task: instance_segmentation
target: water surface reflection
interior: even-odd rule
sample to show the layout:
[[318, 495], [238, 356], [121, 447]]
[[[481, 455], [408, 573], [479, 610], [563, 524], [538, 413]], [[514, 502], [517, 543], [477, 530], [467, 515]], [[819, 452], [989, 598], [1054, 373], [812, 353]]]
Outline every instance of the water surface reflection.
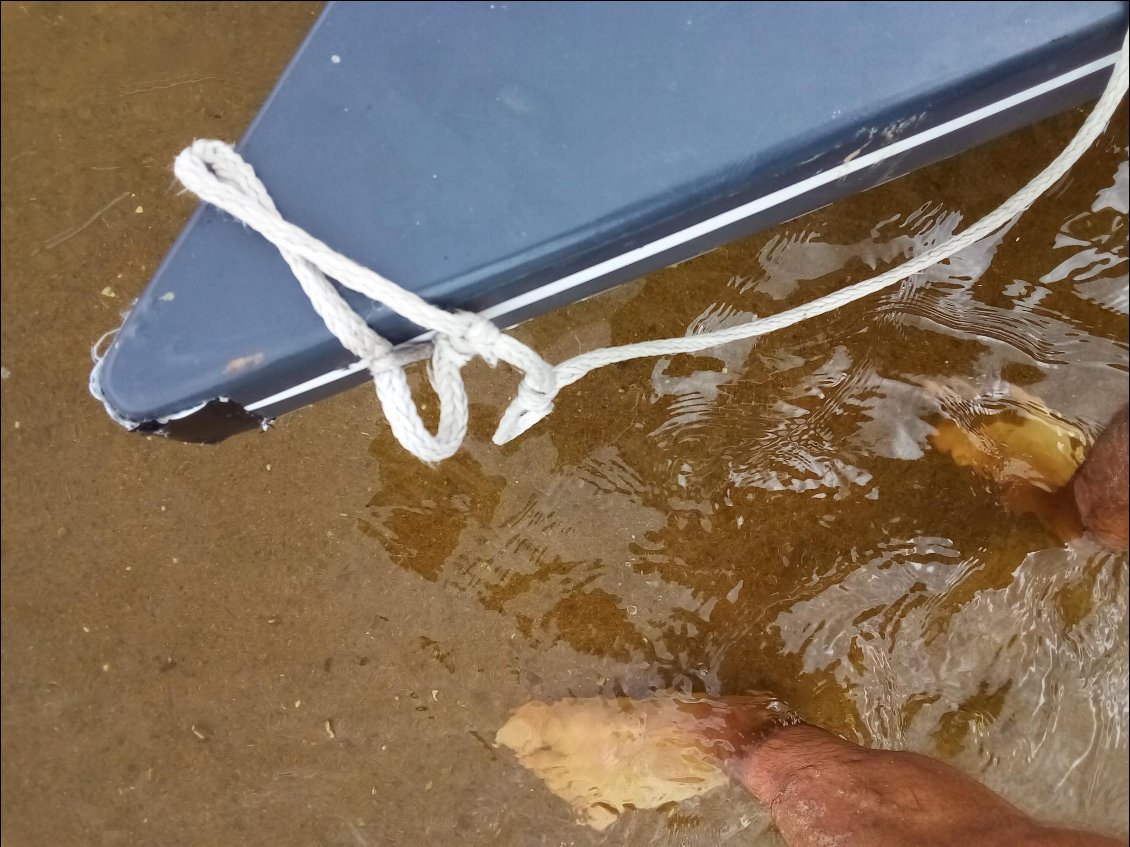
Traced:
[[[1021, 805], [1061, 820], [1124, 832], [1127, 801], [1126, 559], [1079, 542], [1059, 546], [1032, 517], [1006, 513], [994, 487], [932, 448], [929, 436], [943, 419], [967, 429], [989, 416], [1023, 409], [1023, 397], [1039, 396], [1065, 419], [1092, 433], [1126, 397], [1127, 342], [1126, 249], [1127, 171], [1124, 121], [1057, 193], [1003, 231], [882, 296], [769, 338], [604, 370], [564, 393], [552, 418], [506, 449], [472, 438], [462, 454], [436, 468], [420, 469], [382, 436], [373, 444], [383, 482], [359, 525], [400, 566], [477, 601], [516, 630], [532, 651], [567, 648], [573, 657], [567, 678], [537, 680], [532, 696], [626, 692], [638, 696], [660, 687], [718, 694], [764, 686], [786, 697], [805, 717], [870, 743], [934, 753], [967, 769]], [[908, 257], [952, 235], [967, 217], [952, 201], [921, 201], [905, 180], [523, 327], [520, 332], [557, 357], [611, 342], [714, 329], [785, 308]], [[743, 816], [721, 800], [705, 800], [658, 823], [641, 813], [616, 836], [646, 842], [667, 827], [707, 844]], [[475, 432], [487, 433], [506, 378], [480, 370], [471, 376]], [[936, 186], [964, 172], [959, 159], [915, 183]]]

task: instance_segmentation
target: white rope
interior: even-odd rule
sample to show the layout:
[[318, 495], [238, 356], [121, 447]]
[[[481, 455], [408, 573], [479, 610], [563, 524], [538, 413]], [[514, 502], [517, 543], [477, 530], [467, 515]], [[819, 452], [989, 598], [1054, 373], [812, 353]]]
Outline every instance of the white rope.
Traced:
[[[221, 208], [264, 236], [280, 250], [313, 306], [335, 337], [370, 368], [379, 400], [395, 436], [406, 449], [424, 461], [440, 461], [457, 451], [466, 433], [468, 410], [460, 369], [476, 354], [493, 366], [500, 359], [523, 371], [530, 383], [547, 392], [552, 385], [552, 368], [533, 350], [512, 337], [503, 334], [488, 320], [467, 312], [452, 313], [431, 305], [416, 295], [342, 255], [281, 217], [261, 181], [232, 147], [220, 141], [198, 140], [176, 158], [175, 173], [180, 181], [203, 200]], [[371, 329], [340, 295], [327, 277], [388, 306], [413, 322], [436, 332], [434, 342], [398, 349]], [[430, 380], [439, 400], [440, 420], [435, 436], [428, 432], [421, 420], [407, 382], [403, 366], [431, 355]]]
[[[281, 217], [264, 185], [230, 144], [200, 139], [176, 158], [175, 173], [186, 188], [254, 229], [278, 248], [326, 326], [347, 349], [367, 365], [390, 427], [403, 447], [423, 461], [439, 461], [456, 453], [467, 431], [468, 407], [460, 369], [477, 354], [492, 366], [503, 360], [524, 373], [515, 398], [504, 413], [493, 440], [504, 445], [552, 412], [554, 398], [563, 389], [597, 368], [631, 359], [700, 351], [734, 341], [768, 334], [834, 310], [875, 293], [952, 256], [1010, 222], [1067, 173], [1104, 130], [1128, 87], [1128, 44], [1126, 36], [1104, 93], [1071, 142], [1045, 169], [997, 209], [962, 232], [889, 271], [781, 313], [717, 331], [593, 350], [552, 366], [527, 345], [499, 331], [489, 320], [467, 312], [447, 312], [344, 256]], [[385, 305], [417, 325], [435, 332], [433, 341], [397, 348], [375, 332], [343, 299], [328, 278]], [[420, 417], [403, 369], [407, 364], [430, 357], [429, 379], [439, 401], [440, 419], [435, 436], [428, 432]]]

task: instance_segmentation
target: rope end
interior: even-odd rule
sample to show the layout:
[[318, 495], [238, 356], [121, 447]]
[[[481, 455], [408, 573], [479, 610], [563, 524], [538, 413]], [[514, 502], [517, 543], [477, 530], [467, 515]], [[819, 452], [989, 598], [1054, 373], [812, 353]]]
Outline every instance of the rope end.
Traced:
[[530, 412], [522, 410], [516, 410], [512, 404], [504, 414], [492, 438], [492, 442], [497, 446], [501, 446], [511, 441], [524, 433], [535, 425], [548, 415], [552, 408], [545, 412]]
[[556, 392], [551, 393], [535, 388], [528, 379], [524, 379], [519, 385], [517, 394], [502, 416], [492, 440], [495, 445], [503, 445], [524, 433], [550, 414], [554, 408], [553, 400]]

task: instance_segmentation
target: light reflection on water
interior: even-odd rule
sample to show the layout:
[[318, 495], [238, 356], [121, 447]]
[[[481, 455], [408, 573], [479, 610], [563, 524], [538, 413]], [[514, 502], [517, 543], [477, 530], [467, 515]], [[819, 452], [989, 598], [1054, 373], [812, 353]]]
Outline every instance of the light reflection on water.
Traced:
[[[505, 449], [473, 437], [460, 455], [436, 468], [420, 470], [383, 435], [374, 443], [382, 484], [359, 525], [399, 566], [495, 611], [531, 653], [568, 650], [568, 674], [531, 681], [529, 698], [624, 693], [639, 697], [658, 687], [721, 694], [760, 686], [778, 692], [808, 719], [867, 743], [931, 753], [961, 766], [1024, 807], [1056, 820], [1125, 833], [1127, 801], [1127, 557], [1098, 551], [1083, 540], [1059, 547], [1034, 520], [1005, 513], [993, 488], [933, 449], [927, 437], [943, 418], [968, 428], [985, 416], [1023, 407], [1021, 387], [1091, 435], [1127, 397], [1127, 160], [1124, 120], [1054, 195], [993, 237], [870, 301], [773, 337], [599, 372], [565, 393], [553, 417]], [[521, 333], [555, 358], [610, 342], [714, 329], [796, 304], [945, 240], [967, 220], [954, 200], [920, 200], [966, 178], [959, 160], [835, 207], [523, 327]], [[728, 789], [670, 812], [629, 815], [609, 835], [619, 843], [712, 843], [765, 830], [764, 815]], [[506, 389], [502, 375], [472, 370], [473, 431], [485, 433]], [[468, 836], [497, 834], [502, 811], [477, 809]], [[546, 838], [564, 837], [555, 819], [544, 824]]]

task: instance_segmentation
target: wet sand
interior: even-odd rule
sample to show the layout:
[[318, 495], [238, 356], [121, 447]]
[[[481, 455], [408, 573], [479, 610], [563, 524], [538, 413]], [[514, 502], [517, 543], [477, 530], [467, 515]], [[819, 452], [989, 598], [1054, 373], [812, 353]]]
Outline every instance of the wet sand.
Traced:
[[[552, 419], [505, 449], [488, 440], [514, 376], [471, 365], [472, 435], [463, 453], [433, 469], [400, 452], [363, 387], [284, 418], [270, 431], [203, 447], [124, 433], [86, 392], [91, 346], [140, 292], [194, 206], [173, 184], [171, 159], [194, 136], [239, 137], [315, 17], [317, 4], [4, 4], [2, 8], [3, 844], [587, 844], [599, 840], [490, 740], [513, 707], [527, 700], [676, 688], [717, 693], [769, 686], [811, 720], [860, 740], [942, 755], [1043, 816], [1126, 832], [1126, 557], [1059, 549], [1034, 521], [1005, 515], [993, 490], [924, 445], [931, 420], [975, 410], [968, 396], [937, 404], [922, 384], [955, 380], [983, 397], [1003, 380], [1032, 390], [1090, 432], [1126, 399], [1127, 315], [1110, 292], [1126, 286], [1126, 219], [1095, 201], [1111, 185], [1125, 193], [1127, 112], [1073, 173], [984, 256], [928, 274], [892, 294], [735, 350], [603, 370], [565, 392]], [[745, 311], [769, 313], [834, 289], [990, 210], [1061, 149], [1082, 119], [1079, 110], [803, 219], [525, 325], [518, 332], [555, 360], [598, 345], [676, 334]], [[633, 815], [609, 832], [620, 843], [772, 843], [760, 811], [736, 790], [721, 790], [689, 808]]]

